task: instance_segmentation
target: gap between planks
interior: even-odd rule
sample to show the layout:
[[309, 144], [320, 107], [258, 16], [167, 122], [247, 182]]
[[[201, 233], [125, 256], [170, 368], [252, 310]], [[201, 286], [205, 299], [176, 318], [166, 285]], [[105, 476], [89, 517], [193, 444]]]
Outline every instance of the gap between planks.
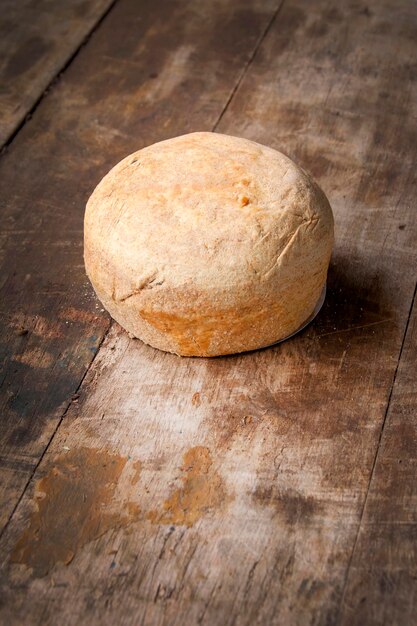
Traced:
[[242, 82], [254, 60], [260, 47], [273, 25], [285, 2], [285, 0], [281, 0], [278, 5], [275, 11], [272, 15], [263, 32], [260, 36], [254, 47], [254, 49], [247, 62], [244, 66], [241, 74], [238, 78], [234, 86], [226, 103], [212, 129], [215, 132], [229, 107]]
[[22, 119], [0, 147], [0, 158], [11, 144], [22, 129], [29, 121], [45, 97], [76, 58], [81, 50], [88, 42], [115, 6], [119, 0], [112, 0], [109, 5], [80, 42], [70, 54], [63, 64], [52, 77], [46, 86], [25, 114]]
[[347, 585], [352, 564], [366, 509], [368, 498], [373, 480], [378, 459], [382, 440], [397, 377], [401, 361], [403, 350], [406, 340], [411, 317], [414, 305], [416, 301], [417, 287], [416, 283], [410, 305], [402, 339], [396, 366], [389, 391], [387, 403], [379, 434], [369, 479], [360, 516], [356, 533], [350, 557], [348, 563], [343, 583], [341, 598], [335, 623], [339, 623], [345, 600]]
[[64, 419], [67, 414], [72, 402], [73, 397], [78, 393], [91, 367], [96, 359], [100, 349], [108, 334], [112, 326], [112, 322], [110, 322], [89, 364], [86, 368], [76, 389], [72, 392], [67, 404], [52, 433], [50, 438], [45, 447], [38, 460], [34, 466], [31, 473], [6, 522], [0, 532], [0, 539], [2, 538], [23, 498], [26, 492], [26, 491], [50, 447], [57, 432]]

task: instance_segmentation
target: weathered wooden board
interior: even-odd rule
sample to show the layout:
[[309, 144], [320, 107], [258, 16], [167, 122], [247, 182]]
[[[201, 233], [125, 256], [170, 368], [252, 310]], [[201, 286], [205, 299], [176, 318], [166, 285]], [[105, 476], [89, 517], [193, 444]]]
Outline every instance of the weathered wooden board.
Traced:
[[417, 483], [416, 478], [417, 456], [417, 422], [416, 418], [417, 396], [417, 301], [415, 301], [405, 342], [379, 451], [353, 556], [346, 587], [341, 613], [340, 623], [346, 625], [380, 624], [401, 625], [411, 625], [416, 623], [417, 585]]
[[1, 6], [0, 27], [0, 147], [6, 142], [16, 130], [51, 82], [72, 56], [112, 4], [113, 0], [2, 0]]
[[[417, 228], [414, 221], [416, 128], [415, 71], [417, 8], [413, 3], [388, 1], [332, 3], [296, 0], [285, 2], [221, 120], [219, 130], [252, 138], [280, 148], [313, 172], [328, 193], [335, 211], [337, 244], [329, 279], [329, 297], [317, 321], [294, 340], [256, 353], [210, 360], [184, 359], [158, 352], [130, 338], [114, 324], [34, 477], [3, 538], [0, 551], [9, 557], [3, 569], [4, 619], [15, 623], [182, 624], [332, 624], [342, 616], [349, 622], [346, 606], [360, 602], [358, 576], [365, 576], [368, 524], [358, 533], [415, 286]], [[197, 128], [191, 105], [196, 86], [189, 87], [186, 116], [168, 131]], [[368, 498], [364, 522], [381, 499], [376, 482]], [[148, 123], [159, 118], [160, 109], [144, 103]], [[398, 604], [393, 614], [400, 625], [410, 612]], [[118, 76], [111, 67], [95, 80], [109, 83]], [[122, 125], [123, 133], [136, 128], [133, 116]], [[412, 585], [412, 569], [403, 563], [407, 584]], [[115, 106], [111, 95], [99, 115]], [[161, 137], [168, 132], [158, 121]], [[383, 520], [383, 506], [375, 521]]]
[[95, 185], [109, 168], [123, 156], [148, 143], [195, 128], [210, 130], [215, 125], [244, 69], [278, 6], [275, 1], [241, 2], [237, 11], [233, 1], [223, 0], [207, 3], [181, 0], [160, 2], [158, 12], [151, 1], [122, 0], [116, 5], [15, 140], [0, 161], [0, 193], [2, 208], [1, 262], [2, 266], [0, 309], [3, 321], [0, 331], [2, 437], [0, 443], [1, 485], [1, 526], [6, 523], [95, 353], [109, 325], [109, 319], [94, 299], [85, 275], [82, 254], [82, 229], [85, 202]]

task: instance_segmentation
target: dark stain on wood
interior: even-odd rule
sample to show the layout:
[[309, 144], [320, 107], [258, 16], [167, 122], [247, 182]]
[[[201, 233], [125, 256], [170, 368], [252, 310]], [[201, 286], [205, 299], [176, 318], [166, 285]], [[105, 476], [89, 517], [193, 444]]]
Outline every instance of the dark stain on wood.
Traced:
[[54, 43], [38, 36], [32, 36], [26, 40], [24, 46], [18, 48], [14, 54], [9, 59], [3, 71], [3, 78], [8, 79], [24, 73], [30, 69], [42, 59], [47, 52], [50, 52], [53, 47]]
[[99, 449], [79, 448], [58, 458], [44, 477], [38, 481], [35, 491], [36, 510], [31, 515], [29, 525], [16, 544], [11, 555], [11, 562], [25, 565], [32, 568], [34, 577], [44, 577], [56, 563], [69, 564], [79, 549], [89, 542], [98, 539], [109, 530], [126, 526], [138, 518], [138, 506], [134, 503], [128, 503], [124, 509], [112, 511], [112, 503], [118, 482], [128, 459]]
[[292, 489], [285, 489], [281, 490], [271, 485], [265, 486], [258, 485], [253, 494], [253, 498], [256, 503], [265, 506], [272, 507], [275, 515], [277, 515], [284, 519], [289, 528], [293, 528], [298, 523], [306, 524], [311, 523], [314, 517], [320, 513], [321, 509], [320, 504], [316, 498], [312, 496], [304, 495]]
[[326, 8], [323, 12], [323, 18], [324, 20], [333, 24], [337, 24], [339, 22], [343, 20], [343, 16], [339, 10], [335, 7], [329, 7], [331, 8]]
[[306, 29], [306, 33], [310, 36], [314, 38], [318, 38], [322, 37], [327, 34], [328, 30], [328, 26], [325, 20], [316, 20]]
[[10, 433], [7, 442], [9, 445], [17, 447], [24, 447], [30, 444], [37, 435], [38, 433], [36, 429], [28, 428], [25, 426], [16, 426]]

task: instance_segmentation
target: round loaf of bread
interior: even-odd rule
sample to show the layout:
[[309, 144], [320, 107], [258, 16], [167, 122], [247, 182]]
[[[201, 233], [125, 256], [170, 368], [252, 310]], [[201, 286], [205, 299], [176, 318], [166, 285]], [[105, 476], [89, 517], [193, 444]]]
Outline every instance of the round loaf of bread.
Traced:
[[214, 356], [242, 352], [270, 345], [295, 332], [312, 314], [324, 288], [333, 242], [333, 218], [331, 208], [324, 194], [310, 176], [280, 152], [248, 140], [209, 132], [197, 132], [157, 143], [138, 151], [122, 160], [102, 180], [88, 201], [85, 217], [85, 262], [88, 275], [100, 300], [115, 320], [131, 334], [156, 348], [186, 356]]

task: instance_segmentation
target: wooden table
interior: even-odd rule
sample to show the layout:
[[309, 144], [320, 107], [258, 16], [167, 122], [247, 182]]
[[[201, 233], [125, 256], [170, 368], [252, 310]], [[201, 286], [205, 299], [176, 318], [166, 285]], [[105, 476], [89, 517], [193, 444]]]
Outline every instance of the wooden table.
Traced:
[[[0, 157], [1, 239], [1, 530], [1, 619], [3, 624], [216, 626], [369, 624], [408, 625], [417, 623], [417, 434], [416, 397], [417, 311], [415, 302], [417, 255], [416, 186], [417, 126], [417, 3], [413, 0], [66, 0], [38, 2], [3, 0], [1, 13], [0, 134], [4, 149]], [[83, 215], [86, 199], [105, 172], [123, 156], [147, 144], [194, 130], [212, 130], [253, 139], [282, 150], [314, 175], [331, 200], [336, 220], [336, 243], [325, 305], [317, 320], [297, 337], [281, 345], [253, 353], [217, 359], [184, 359], [157, 351], [129, 337], [103, 310], [85, 276], [82, 253]]]

